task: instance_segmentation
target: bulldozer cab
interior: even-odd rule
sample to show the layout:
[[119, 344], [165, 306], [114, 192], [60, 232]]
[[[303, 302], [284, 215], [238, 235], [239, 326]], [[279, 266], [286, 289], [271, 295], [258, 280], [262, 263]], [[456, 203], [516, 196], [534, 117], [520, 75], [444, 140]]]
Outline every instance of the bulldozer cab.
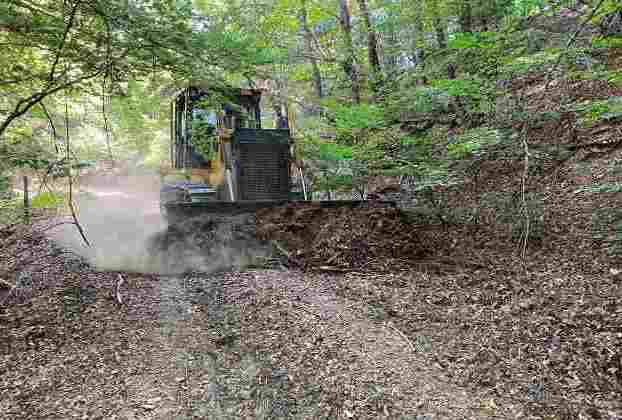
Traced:
[[[233, 131], [241, 128], [261, 129], [261, 112], [260, 107], [261, 91], [248, 89], [227, 89], [203, 88], [194, 86], [186, 88], [177, 94], [171, 103], [171, 161], [174, 169], [209, 168], [220, 143], [215, 138], [219, 128]], [[211, 151], [205, 146], [206, 138], [210, 140], [214, 147]]]
[[170, 153], [171, 167], [169, 172], [164, 174], [161, 190], [161, 209], [165, 214], [165, 209], [177, 205], [195, 204], [199, 206], [214, 208], [220, 203], [280, 201], [289, 199], [291, 187], [290, 160], [290, 133], [288, 129], [262, 129], [260, 103], [262, 91], [250, 89], [213, 89], [191, 86], [178, 93], [171, 102], [171, 136]]

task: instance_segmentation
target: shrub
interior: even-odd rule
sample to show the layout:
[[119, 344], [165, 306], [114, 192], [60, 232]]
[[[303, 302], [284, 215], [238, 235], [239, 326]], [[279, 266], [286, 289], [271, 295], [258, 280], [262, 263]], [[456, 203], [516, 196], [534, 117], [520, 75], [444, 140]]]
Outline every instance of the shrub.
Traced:
[[600, 121], [615, 120], [622, 119], [622, 97], [613, 97], [606, 100], [592, 102], [575, 107], [575, 110], [584, 114], [584, 118], [582, 119], [581, 124], [586, 127], [590, 127]]

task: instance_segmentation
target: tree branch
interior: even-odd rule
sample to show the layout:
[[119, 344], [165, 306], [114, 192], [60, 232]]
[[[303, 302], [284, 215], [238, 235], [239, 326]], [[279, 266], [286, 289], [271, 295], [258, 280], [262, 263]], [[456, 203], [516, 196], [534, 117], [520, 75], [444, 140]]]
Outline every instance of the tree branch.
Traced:
[[45, 105], [42, 99], [39, 103], [39, 104], [44, 112], [50, 124], [51, 130], [52, 128], [52, 133], [54, 142], [54, 146], [57, 154], [59, 153], [59, 150], [57, 142], [58, 137], [56, 129], [52, 118]]
[[102, 70], [98, 70], [98, 71], [70, 81], [44, 91], [38, 92], [25, 99], [20, 100], [12, 112], [0, 125], [0, 138], [13, 121], [27, 113], [33, 106], [37, 105], [40, 101], [53, 94], [68, 88], [82, 82], [96, 77], [101, 74]]
[[[88, 247], [92, 246], [91, 245], [87, 238], [83, 228], [80, 224], [78, 220], [73, 201], [73, 182], [70, 167], [69, 169], [67, 178], [68, 180], [68, 203], [71, 213], [72, 217], [77, 228], [83, 240]], [[68, 105], [65, 101], [65, 117], [66, 139], [66, 158], [69, 163], [70, 147], [69, 120], [68, 111]]]
[[82, 0], [77, 0], [72, 9], [70, 14], [69, 21], [64, 31], [60, 46], [58, 51], [55, 57], [55, 60], [52, 66], [49, 77], [49, 81], [52, 82], [54, 81], [54, 74], [59, 61], [67, 39], [69, 33], [73, 25], [78, 7]]

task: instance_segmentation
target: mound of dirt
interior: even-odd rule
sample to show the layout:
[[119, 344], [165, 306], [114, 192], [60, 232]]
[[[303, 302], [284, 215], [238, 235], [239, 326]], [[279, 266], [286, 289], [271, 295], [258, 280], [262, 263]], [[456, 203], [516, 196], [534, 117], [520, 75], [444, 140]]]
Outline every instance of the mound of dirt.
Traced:
[[176, 273], [192, 271], [212, 272], [229, 268], [246, 266], [254, 263], [258, 259], [266, 259], [271, 253], [271, 247], [268, 242], [258, 239], [256, 232], [256, 223], [254, 215], [222, 216], [208, 216], [191, 218], [184, 222], [173, 225], [151, 238], [150, 245], [151, 253], [162, 259], [165, 273]]
[[295, 259], [303, 268], [324, 267], [343, 269], [383, 269], [409, 266], [431, 254], [434, 245], [424, 230], [409, 221], [406, 215], [401, 210], [393, 208], [326, 208], [312, 204], [293, 204], [275, 209], [262, 210], [257, 213], [257, 232], [262, 240], [275, 240], [281, 244], [289, 254], [290, 258]]

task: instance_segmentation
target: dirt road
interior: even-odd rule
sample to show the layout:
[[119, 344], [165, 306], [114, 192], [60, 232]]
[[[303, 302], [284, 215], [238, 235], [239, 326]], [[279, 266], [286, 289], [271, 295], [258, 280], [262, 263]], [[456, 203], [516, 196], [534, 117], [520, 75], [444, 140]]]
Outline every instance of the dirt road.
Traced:
[[[402, 419], [511, 418], [506, 405], [504, 409], [484, 392], [474, 393], [455, 385], [431, 355], [431, 343], [423, 338], [414, 342], [386, 319], [377, 319], [366, 301], [350, 299], [337, 291], [337, 276], [284, 270], [253, 270], [212, 273], [192, 272], [176, 276], [157, 275], [158, 266], [144, 246], [150, 236], [165, 227], [157, 214], [157, 202], [151, 198], [140, 200], [119, 191], [100, 192], [80, 201], [80, 217], [94, 248], [85, 248], [71, 225], [49, 231], [47, 237], [16, 232], [20, 237], [2, 257], [4, 267], [16, 263], [10, 252], [22, 263], [15, 278], [16, 286], [4, 300], [0, 315], [0, 417], [8, 419], [61, 419], [72, 418], [133, 419], [232, 418], [359, 419], [398, 418]], [[27, 254], [16, 252], [27, 247]]]

